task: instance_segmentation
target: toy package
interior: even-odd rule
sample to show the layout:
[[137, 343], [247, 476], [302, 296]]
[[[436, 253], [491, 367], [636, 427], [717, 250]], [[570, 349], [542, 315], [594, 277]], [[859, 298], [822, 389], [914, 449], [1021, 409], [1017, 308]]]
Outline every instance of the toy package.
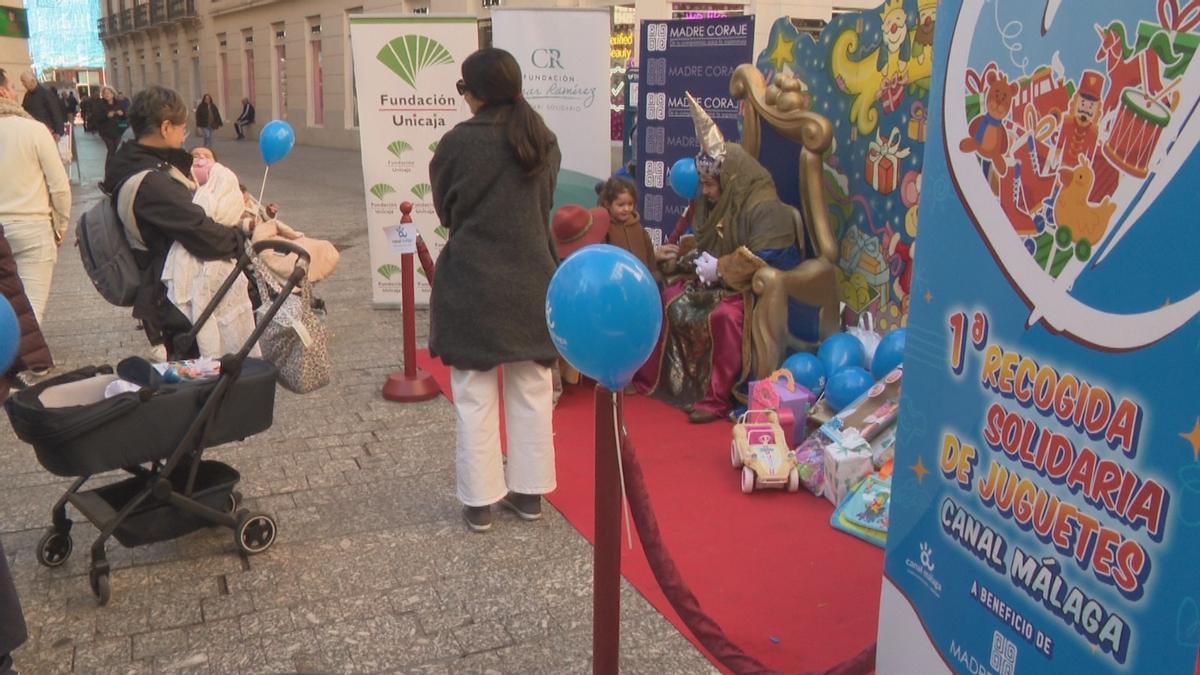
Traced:
[[790, 371], [782, 368], [773, 372], [765, 379], [752, 382], [749, 389], [750, 393], [749, 409], [758, 409], [775, 410], [778, 414], [780, 424], [783, 428], [791, 446], [799, 445], [802, 440], [807, 424], [808, 411], [817, 398], [808, 388], [796, 383]]
[[827, 422], [821, 426], [820, 431], [835, 442], [842, 442], [857, 437], [869, 442], [894, 423], [898, 414], [902, 374], [902, 367], [898, 367], [869, 389], [867, 393], [836, 414]]
[[796, 460], [801, 482], [809, 492], [817, 496], [822, 496], [825, 484], [824, 449], [830, 442], [826, 437], [818, 433], [814, 433], [804, 440], [796, 450]]
[[863, 540], [881, 547], [885, 546], [889, 522], [889, 512], [891, 493], [891, 480], [872, 475], [866, 478], [835, 512], [831, 518], [831, 525], [836, 528]]
[[153, 368], [163, 377], [163, 381], [169, 383], [175, 383], [183, 381], [213, 378], [220, 374], [220, 362], [210, 357], [200, 357], [202, 358], [151, 364]]

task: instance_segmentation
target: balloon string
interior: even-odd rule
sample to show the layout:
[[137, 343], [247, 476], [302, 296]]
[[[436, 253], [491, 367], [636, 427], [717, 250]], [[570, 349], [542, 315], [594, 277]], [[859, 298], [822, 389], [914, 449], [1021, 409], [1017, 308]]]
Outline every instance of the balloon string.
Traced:
[[620, 482], [622, 498], [622, 512], [627, 538], [627, 545], [630, 550], [633, 548], [631, 526], [630, 527], [631, 517], [629, 510], [629, 504], [626, 495], [625, 476], [623, 468], [621, 447], [622, 439], [617, 407], [618, 401], [616, 391], [612, 391], [612, 403], [614, 431], [614, 437], [616, 441], [616, 448], [618, 468], [620, 475]]
[[255, 226], [257, 225], [259, 220], [260, 211], [262, 208], [262, 201], [265, 190], [265, 185], [267, 181], [267, 177], [270, 166], [269, 164], [264, 167], [264, 174], [257, 203], [255, 206], [254, 219]]

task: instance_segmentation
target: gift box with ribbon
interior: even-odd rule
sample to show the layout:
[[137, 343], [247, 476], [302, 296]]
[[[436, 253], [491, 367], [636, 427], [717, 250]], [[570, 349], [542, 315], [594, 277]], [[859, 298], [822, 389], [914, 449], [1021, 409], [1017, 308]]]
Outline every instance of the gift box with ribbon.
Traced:
[[899, 169], [900, 161], [911, 153], [911, 148], [900, 148], [901, 137], [899, 127], [895, 127], [886, 139], [882, 135], [881, 131], [877, 131], [875, 140], [869, 143], [867, 156], [865, 177], [874, 189], [883, 194], [889, 194], [898, 188], [900, 173]]
[[805, 432], [809, 407], [815, 402], [816, 396], [804, 386], [796, 383], [791, 372], [785, 369], [778, 369], [764, 379], [752, 382], [750, 386], [749, 409], [754, 410], [775, 410], [791, 447], [799, 446]]
[[823, 477], [823, 495], [836, 507], [849, 495], [860, 481], [874, 471], [873, 457], [870, 443], [855, 433], [843, 435], [842, 441], [831, 443], [824, 448]]
[[881, 83], [878, 97], [883, 111], [886, 115], [894, 112], [899, 108], [903, 101], [907, 84], [906, 78], [904, 74], [898, 73], [897, 74], [886, 78]]
[[927, 137], [928, 115], [926, 107], [920, 99], [913, 102], [910, 110], [911, 116], [908, 122], [907, 129], [908, 138], [913, 141], [924, 143]]

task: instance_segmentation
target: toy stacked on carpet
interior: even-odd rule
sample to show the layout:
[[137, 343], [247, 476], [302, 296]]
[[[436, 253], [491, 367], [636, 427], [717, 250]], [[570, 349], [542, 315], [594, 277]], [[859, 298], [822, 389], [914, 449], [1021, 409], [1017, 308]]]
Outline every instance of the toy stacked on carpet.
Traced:
[[742, 490], [748, 494], [757, 487], [785, 487], [795, 492], [801, 483], [814, 495], [826, 497], [835, 507], [831, 526], [882, 547], [886, 540], [898, 411], [903, 370], [900, 363], [905, 341], [904, 328], [880, 338], [870, 327], [855, 329], [827, 338], [816, 355], [801, 353], [788, 357], [780, 371], [750, 385], [750, 407], [735, 426], [731, 454], [733, 466], [742, 469]]

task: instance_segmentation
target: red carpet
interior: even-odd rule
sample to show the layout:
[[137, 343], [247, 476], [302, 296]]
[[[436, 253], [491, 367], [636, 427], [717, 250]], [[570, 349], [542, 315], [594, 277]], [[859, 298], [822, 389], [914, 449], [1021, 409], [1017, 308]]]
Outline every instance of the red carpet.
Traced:
[[[625, 398], [626, 425], [635, 444], [664, 539], [680, 571], [710, 616], [721, 625], [730, 639], [766, 665], [782, 672], [826, 669], [854, 655], [875, 639], [884, 551], [830, 528], [831, 503], [803, 491], [799, 495], [773, 491], [745, 495], [740, 492], [739, 473], [729, 465], [730, 423], [691, 425], [677, 409], [640, 395]], [[568, 387], [555, 412], [558, 489], [547, 498], [590, 542], [593, 538], [594, 413], [591, 387]], [[634, 550], [623, 549], [622, 573], [652, 604], [693, 640], [660, 592], [634, 533]], [[449, 369], [421, 349], [417, 365], [432, 374], [449, 396]]]

